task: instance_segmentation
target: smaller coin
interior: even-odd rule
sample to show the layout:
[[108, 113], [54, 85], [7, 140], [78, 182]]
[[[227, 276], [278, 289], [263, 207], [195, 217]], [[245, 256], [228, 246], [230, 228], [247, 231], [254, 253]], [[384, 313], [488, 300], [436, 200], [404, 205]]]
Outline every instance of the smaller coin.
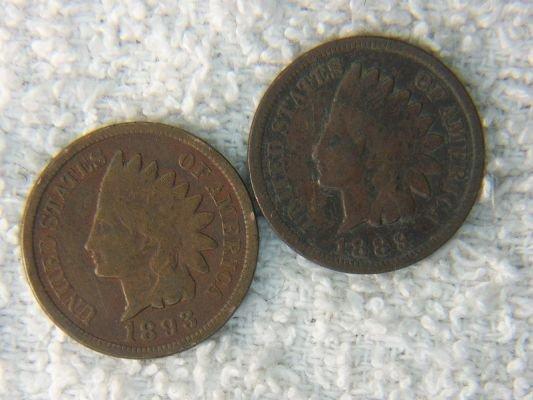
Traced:
[[322, 45], [300, 56], [279, 75], [269, 88], [258, 106], [251, 129], [248, 159], [253, 189], [263, 214], [281, 238], [300, 254], [326, 267], [350, 273], [380, 273], [405, 267], [428, 256], [446, 242], [463, 223], [477, 197], [483, 173], [484, 159], [483, 131], [474, 104], [456, 76], [436, 58], [419, 48], [399, 40], [381, 37], [361, 36], [336, 40]]
[[227, 321], [244, 298], [253, 277], [256, 263], [258, 240], [256, 223], [249, 196], [240, 178], [228, 162], [209, 145], [181, 129], [157, 123], [138, 122], [113, 125], [99, 129], [72, 143], [50, 162], [37, 181], [28, 199], [23, 219], [22, 236], [23, 257], [29, 283], [39, 303], [54, 322], [70, 336], [94, 350], [113, 356], [131, 358], [149, 358], [163, 356], [184, 350], [207, 338]]

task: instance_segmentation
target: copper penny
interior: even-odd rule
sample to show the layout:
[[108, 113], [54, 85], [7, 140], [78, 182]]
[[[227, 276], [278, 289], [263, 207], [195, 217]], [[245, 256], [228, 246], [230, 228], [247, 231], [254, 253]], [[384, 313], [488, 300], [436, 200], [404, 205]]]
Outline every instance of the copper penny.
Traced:
[[72, 143], [51, 161], [37, 181], [29, 197], [23, 219], [22, 240], [24, 261], [29, 282], [37, 299], [51, 319], [68, 334], [90, 348], [114, 356], [132, 358], [147, 358], [163, 356], [184, 350], [207, 338], [226, 322], [244, 298], [254, 274], [258, 242], [256, 222], [249, 197], [238, 175], [227, 161], [210, 146], [183, 130], [162, 124], [138, 122], [113, 125], [99, 129]]
[[463, 222], [474, 203], [479, 190], [484, 168], [484, 149], [482, 128], [473, 102], [456, 76], [437, 59], [422, 49], [399, 40], [379, 37], [361, 36], [336, 40], [322, 45], [302, 55], [284, 70], [270, 86], [260, 103], [252, 124], [248, 159], [253, 189], [262, 212], [277, 233], [298, 253], [326, 267], [350, 273], [380, 273], [405, 267], [431, 254], [450, 238]]

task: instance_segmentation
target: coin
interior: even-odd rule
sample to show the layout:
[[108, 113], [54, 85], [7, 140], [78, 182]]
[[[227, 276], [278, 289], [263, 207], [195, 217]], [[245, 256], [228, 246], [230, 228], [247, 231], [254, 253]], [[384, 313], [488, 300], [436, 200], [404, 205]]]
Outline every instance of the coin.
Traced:
[[113, 356], [131, 358], [149, 358], [163, 356], [184, 350], [207, 338], [227, 321], [244, 298], [252, 280], [256, 264], [258, 240], [256, 223], [250, 199], [241, 180], [228, 162], [210, 146], [183, 130], [162, 124], [138, 122], [112, 125], [85, 135], [68, 146], [45, 168], [30, 194], [23, 218], [22, 239], [24, 261], [28, 279], [34, 293], [44, 310], [59, 327], [79, 342], [97, 351]]
[[484, 168], [484, 149], [482, 128], [473, 102], [455, 75], [437, 59], [422, 49], [399, 40], [381, 37], [359, 36], [332, 41], [311, 50], [298, 58], [275, 79], [260, 102], [252, 124], [248, 160], [253, 190], [263, 214], [280, 237], [299, 254], [323, 266], [350, 273], [380, 273], [405, 267], [431, 254], [451, 237], [464, 221], [477, 197]]

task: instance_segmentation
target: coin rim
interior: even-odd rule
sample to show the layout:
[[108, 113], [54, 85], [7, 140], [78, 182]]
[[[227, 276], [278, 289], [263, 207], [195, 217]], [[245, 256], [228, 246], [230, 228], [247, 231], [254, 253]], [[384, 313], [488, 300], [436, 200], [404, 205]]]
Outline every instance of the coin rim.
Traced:
[[[250, 287], [255, 271], [258, 253], [258, 233], [256, 220], [250, 197], [240, 177], [228, 160], [210, 145], [183, 129], [165, 124], [139, 121], [113, 124], [99, 128], [82, 136], [71, 143], [49, 162], [39, 176], [29, 193], [21, 223], [22, 258], [28, 282], [42, 309], [55, 324], [68, 335], [80, 343], [98, 352], [115, 357], [138, 359], [154, 358], [166, 356], [189, 349], [212, 335], [225, 325], [243, 300]], [[44, 192], [52, 180], [70, 159], [89, 146], [112, 137], [132, 134], [147, 133], [179, 140], [207, 157], [218, 167], [232, 189], [242, 208], [246, 235], [246, 246], [242, 269], [237, 285], [223, 305], [219, 307], [217, 314], [191, 334], [174, 342], [156, 346], [127, 346], [101, 339], [84, 330], [70, 319], [53, 301], [40, 279], [34, 256], [33, 235], [36, 213]]]
[[[426, 50], [397, 38], [372, 35], [360, 35], [336, 39], [317, 46], [302, 54], [280, 72], [265, 92], [258, 106], [251, 125], [248, 147], [248, 164], [253, 191], [260, 209], [272, 228], [282, 240], [298, 254], [324, 267], [337, 271], [356, 274], [369, 274], [389, 272], [409, 266], [431, 255], [451, 239], [462, 225], [472, 208], [479, 194], [485, 166], [484, 134], [478, 112], [469, 94], [457, 76], [438, 58]], [[330, 256], [314, 252], [312, 247], [302, 242], [294, 232], [279, 217], [267, 190], [263, 174], [262, 140], [267, 118], [287, 81], [318, 61], [323, 60], [327, 55], [342, 54], [361, 49], [371, 49], [393, 52], [420, 63], [445, 82], [459, 104], [468, 124], [469, 141], [472, 145], [472, 169], [466, 185], [459, 211], [451, 216], [443, 227], [427, 241], [413, 249], [394, 258], [377, 262], [367, 262], [363, 265], [355, 267], [351, 264], [337, 260], [333, 262]]]

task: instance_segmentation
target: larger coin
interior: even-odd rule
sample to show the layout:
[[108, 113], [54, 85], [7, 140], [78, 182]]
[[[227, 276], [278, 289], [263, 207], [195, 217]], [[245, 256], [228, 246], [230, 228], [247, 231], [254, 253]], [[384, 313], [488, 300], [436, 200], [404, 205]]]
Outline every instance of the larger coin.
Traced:
[[245, 296], [253, 277], [257, 254], [257, 228], [249, 197], [238, 175], [226, 160], [208, 145], [181, 129], [154, 123], [125, 123], [106, 127], [84, 136], [67, 147], [47, 166], [31, 192], [24, 215], [22, 234], [23, 254], [28, 278], [35, 295], [50, 318], [69, 335], [92, 349], [117, 357], [140, 358], [159, 357], [184, 350], [207, 338], [227, 321]]
[[298, 253], [329, 268], [352, 273], [378, 273], [402, 268], [429, 255], [450, 238], [463, 222], [475, 201], [483, 174], [484, 160], [483, 132], [477, 112], [468, 94], [457, 78], [436, 58], [419, 48], [398, 40], [363, 36], [337, 40], [320, 46], [301, 56], [283, 71], [271, 85], [261, 101], [253, 121], [249, 146], [249, 163], [252, 185], [261, 210], [276, 232]]

